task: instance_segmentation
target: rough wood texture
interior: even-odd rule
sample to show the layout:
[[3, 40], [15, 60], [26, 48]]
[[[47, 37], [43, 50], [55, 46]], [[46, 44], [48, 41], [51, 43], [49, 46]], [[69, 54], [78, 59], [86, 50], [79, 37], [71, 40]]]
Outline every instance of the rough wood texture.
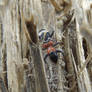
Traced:
[[[49, 92], [49, 90], [47, 84], [46, 76], [44, 70], [44, 69], [43, 65], [44, 67], [42, 59], [40, 52], [41, 53], [39, 49], [39, 48], [32, 47], [31, 49], [33, 57], [34, 64], [35, 72], [36, 81], [37, 81], [39, 82], [35, 82], [39, 84], [36, 84], [37, 88], [37, 91], [42, 92]], [[36, 57], [38, 58], [35, 58]]]
[[[35, 15], [34, 17], [32, 16], [30, 20], [26, 20], [26, 18], [24, 22], [25, 22], [26, 30], [24, 30], [28, 32], [25, 32], [30, 44], [30, 48], [31, 52], [34, 65], [35, 74], [35, 78], [36, 82], [35, 81], [36, 85], [36, 91], [43, 92], [49, 92], [49, 90], [46, 78], [45, 70], [43, 61], [41, 52], [40, 45], [38, 43], [37, 26], [37, 25], [33, 23], [37, 23], [38, 25], [38, 29], [42, 26], [38, 24], [40, 23], [40, 22], [38, 18], [37, 19], [38, 21], [35, 20]], [[35, 11], [39, 13], [39, 9], [38, 11]], [[36, 2], [33, 3], [36, 4]], [[41, 15], [41, 12], [40, 13]]]
[[8, 92], [3, 80], [2, 79], [1, 77], [0, 79], [0, 92]]
[[8, 81], [7, 79], [8, 83], [8, 90], [12, 92], [23, 92], [24, 88], [23, 81], [23, 68], [22, 61], [21, 46], [20, 31], [20, 25], [19, 21], [20, 17], [19, 13], [19, 9], [18, 4], [17, 6], [18, 1], [14, 1], [14, 2], [10, 4], [12, 5], [8, 7], [6, 11], [7, 12], [4, 12], [3, 22], [4, 28], [3, 27], [4, 31], [4, 34], [6, 47], [7, 59], [6, 63], [7, 67], [7, 75]]
[[[78, 71], [80, 71], [80, 67], [82, 67], [82, 66], [85, 61], [84, 53], [82, 45], [82, 39], [80, 34], [77, 33], [79, 33], [78, 24], [77, 25], [77, 31], [76, 29], [77, 35], [77, 47], [76, 48], [78, 52], [77, 53], [77, 57], [80, 57], [78, 58], [79, 64]], [[84, 92], [89, 91], [87, 92], [91, 92], [92, 91], [91, 88], [89, 77], [86, 67], [80, 76], [79, 74], [79, 78], [81, 78], [78, 80], [83, 81], [83, 84], [81, 86], [79, 85], [80, 88], [79, 88], [81, 92], [84, 90]]]
[[40, 46], [39, 44], [38, 46], [38, 39], [36, 25], [35, 26], [34, 21], [33, 16], [32, 18], [29, 22], [25, 20], [25, 23], [27, 30], [25, 30], [29, 32], [26, 34], [27, 38], [29, 34], [30, 39], [29, 37], [30, 40], [29, 40], [31, 52], [34, 65], [35, 73], [36, 87], [36, 91], [43, 92], [49, 92], [49, 91], [48, 87], [45, 73], [44, 66], [41, 53]]
[[[1, 63], [0, 70], [0, 92], [54, 92], [91, 92], [92, 90], [91, 86], [92, 80], [92, 54], [91, 56], [92, 50], [92, 31], [91, 33], [92, 25], [92, 21], [91, 23], [92, 17], [92, 3], [90, 6], [89, 0], [0, 0], [0, 59]], [[43, 58], [46, 53], [41, 50], [42, 41], [41, 44], [38, 39], [38, 33], [41, 28], [47, 28], [45, 29], [51, 32], [54, 29], [55, 33], [53, 37], [56, 41], [60, 41], [63, 43], [56, 47], [56, 49], [58, 49], [62, 48], [64, 52], [64, 56], [60, 55], [58, 55], [59, 59], [57, 64], [52, 64], [54, 63], [49, 60], [51, 59], [47, 59], [47, 64], [44, 63]], [[84, 46], [83, 37], [86, 41], [88, 45]], [[64, 43], [65, 40], [65, 45]]]
[[[65, 54], [66, 52], [65, 58], [67, 62], [66, 61], [66, 65], [68, 73], [67, 78], [69, 82], [69, 91], [72, 92], [77, 92], [78, 91], [76, 87], [76, 83], [75, 74], [76, 73], [75, 70], [73, 63], [74, 62], [74, 58], [72, 56], [72, 52], [70, 51], [72, 51], [74, 47], [73, 44], [74, 44], [74, 40], [73, 42], [74, 39], [71, 37], [75, 35], [73, 33], [71, 30], [71, 34], [69, 30], [71, 29], [68, 29], [65, 36], [66, 36], [65, 41]], [[71, 46], [72, 46], [73, 46], [72, 48]]]

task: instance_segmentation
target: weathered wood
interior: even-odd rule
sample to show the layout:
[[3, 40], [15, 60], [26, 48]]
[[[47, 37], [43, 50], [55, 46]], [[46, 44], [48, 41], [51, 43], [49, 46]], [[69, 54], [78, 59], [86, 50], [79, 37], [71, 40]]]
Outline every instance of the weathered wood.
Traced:
[[[92, 39], [91, 26], [92, 24], [90, 20], [91, 20], [91, 12], [89, 6], [88, 0], [50, 0], [44, 3], [48, 3], [46, 8], [43, 3], [43, 7], [42, 6], [41, 0], [1, 0], [0, 3], [0, 23], [2, 22], [2, 24], [0, 24], [0, 48], [2, 53], [1, 52], [2, 69], [2, 73], [3, 81], [0, 81], [0, 92], [7, 92], [5, 86], [8, 88], [9, 92], [38, 92], [49, 92], [49, 90], [48, 83], [50, 83], [51, 82], [50, 86], [54, 88], [58, 88], [58, 89], [57, 92], [62, 92], [60, 91], [67, 92], [67, 91], [74, 92], [91, 92], [91, 87], [89, 78], [86, 65], [90, 62], [89, 60], [86, 62], [84, 55], [82, 44], [82, 39], [80, 35], [81, 32], [81, 34], [87, 41], [90, 45], [90, 50], [92, 44], [91, 37]], [[49, 81], [47, 79], [45, 71], [45, 65], [44, 64], [42, 52], [40, 47], [37, 35], [39, 30], [45, 26], [48, 29], [53, 28], [50, 30], [54, 29], [57, 36], [58, 37], [54, 37], [55, 39], [57, 38], [57, 41], [61, 41], [60, 36], [61, 38], [61, 32], [63, 28], [64, 27], [65, 27], [66, 30], [70, 31], [70, 27], [77, 35], [78, 36], [73, 35], [71, 32], [65, 36], [66, 41], [65, 46], [66, 59], [66, 66], [63, 70], [61, 66], [62, 58], [59, 58], [59, 63], [55, 65], [56, 64], [52, 65], [54, 64], [48, 60], [48, 61], [50, 65], [48, 70], [46, 70], [50, 72], [51, 77]], [[72, 18], [71, 16], [66, 14], [72, 11], [73, 8], [74, 10], [74, 14], [77, 19], [78, 23], [77, 27], [75, 28], [78, 30], [73, 29], [70, 25], [67, 26], [62, 26], [63, 25], [63, 21], [66, 21], [66, 25], [67, 24], [71, 24], [70, 20], [68, 23], [68, 20], [66, 16], [68, 16]], [[30, 23], [30, 16], [34, 16], [35, 29], [33, 28], [32, 27], [34, 27], [34, 25], [31, 26], [31, 31], [33, 32], [27, 37], [28, 33], [25, 34], [25, 29], [23, 22], [28, 22], [29, 25]], [[30, 62], [34, 64], [33, 70], [31, 74], [31, 70], [32, 66], [28, 63], [27, 69], [24, 69], [25, 65], [22, 63], [24, 63], [23, 59], [25, 58], [29, 60], [27, 61]], [[87, 22], [86, 26], [84, 27], [80, 26], [80, 31], [79, 33], [79, 28], [78, 26], [83, 22], [81, 22], [84, 18], [84, 23]], [[66, 86], [64, 78], [68, 79], [69, 87], [70, 88], [65, 88]], [[61, 20], [62, 22], [58, 30], [57, 26], [57, 20]], [[67, 69], [67, 73], [70, 75], [66, 76], [65, 76], [63, 72], [66, 71], [66, 67]], [[75, 40], [71, 39], [70, 35], [71, 33]], [[53, 8], [53, 13], [51, 15], [49, 14]], [[30, 28], [26, 29], [29, 33], [30, 32]], [[47, 12], [47, 6], [49, 9], [50, 7], [49, 12]], [[31, 79], [33, 76], [34, 80], [32, 81]], [[28, 43], [29, 40], [33, 42]], [[44, 19], [43, 17], [44, 13], [45, 13]], [[30, 26], [26, 24], [26, 27]], [[56, 48], [61, 48], [61, 46], [60, 46]], [[75, 75], [77, 79], [76, 81], [75, 79]], [[73, 88], [77, 88], [78, 86], [78, 90]], [[50, 5], [52, 3], [53, 7]], [[48, 14], [50, 17], [48, 19]], [[26, 19], [23, 19], [23, 15], [24, 17]], [[29, 46], [30, 48], [30, 53], [29, 50]], [[31, 39], [27, 38], [31, 37]], [[31, 60], [29, 59], [31, 56]], [[55, 83], [56, 81], [56, 85], [54, 85]], [[54, 11], [53, 6], [55, 9]], [[55, 17], [60, 16], [57, 18]], [[53, 79], [58, 78], [55, 80]], [[51, 1], [51, 3], [48, 2]], [[31, 78], [28, 77], [31, 76]], [[61, 11], [63, 12], [58, 12]], [[54, 16], [53, 18], [51, 17]], [[58, 83], [58, 87], [57, 86]]]
[[23, 92], [24, 88], [23, 81], [23, 73], [24, 75], [23, 70], [22, 59], [21, 46], [20, 31], [20, 25], [19, 18], [20, 20], [19, 15], [20, 17], [19, 12], [18, 1], [14, 1], [13, 4], [11, 1], [11, 6], [9, 6], [4, 14], [3, 21], [4, 27], [3, 31], [4, 29], [4, 34], [6, 46], [7, 50], [6, 49], [7, 57], [7, 70], [8, 86], [8, 90], [12, 92]]
[[29, 40], [31, 52], [32, 53], [32, 57], [34, 65], [35, 73], [36, 87], [36, 91], [43, 92], [49, 92], [49, 91], [47, 83], [46, 76], [44, 68], [44, 64], [42, 58], [40, 46], [38, 44], [37, 32], [36, 29], [37, 31], [36, 26], [34, 23], [34, 19], [32, 16], [31, 20], [27, 21], [28, 20], [25, 20], [26, 30], [24, 30], [29, 32], [26, 32], [26, 34], [27, 38], [31, 39]]
[[85, 38], [91, 47], [92, 47], [92, 39], [91, 41], [92, 37], [92, 32], [90, 31], [92, 31], [91, 27], [88, 27], [90, 26], [86, 24], [82, 24], [80, 27], [80, 32], [83, 38], [84, 37]]
[[[76, 87], [76, 83], [75, 74], [75, 70], [73, 65], [74, 59], [72, 56], [71, 49], [73, 50], [74, 47], [73, 45], [74, 43], [73, 44], [73, 39], [70, 35], [74, 36], [71, 30], [71, 34], [70, 31], [69, 27], [65, 35], [66, 36], [65, 41], [65, 56], [67, 71], [68, 73], [67, 78], [69, 82], [69, 91], [72, 92], [77, 92], [78, 91]], [[73, 47], [71, 47], [72, 45]]]
[[57, 12], [60, 12], [62, 9], [55, 0], [50, 0], [51, 3], [54, 7]]
[[2, 44], [1, 55], [1, 68], [2, 72], [1, 73], [3, 77], [4, 82], [8, 89], [7, 82], [8, 82], [7, 77], [7, 57], [6, 48], [6, 44], [4, 43]]
[[0, 78], [0, 92], [8, 92], [6, 87], [2, 78]]
[[[36, 47], [31, 47], [32, 54], [34, 63], [35, 73], [36, 73], [35, 76], [37, 78], [36, 81], [38, 81], [39, 85], [38, 83], [37, 87], [38, 85], [37, 90], [39, 90], [39, 92], [49, 92], [47, 84], [46, 75], [45, 76], [44, 65], [42, 60], [41, 51], [38, 49], [41, 47], [37, 48], [38, 47], [34, 48]], [[36, 58], [35, 59], [35, 57], [36, 57]]]
[[[64, 73], [65, 71], [64, 71], [64, 68], [65, 68], [65, 62], [63, 61], [64, 56], [63, 56], [63, 52], [58, 54], [58, 64], [57, 64], [57, 67], [58, 69], [57, 69], [58, 73], [57, 72], [58, 80], [59, 82], [58, 82], [58, 89], [57, 92], [66, 92], [66, 90], [65, 90], [65, 85], [64, 84], [66, 81]], [[58, 27], [56, 26], [56, 31], [55, 31], [55, 35], [56, 37], [55, 38], [57, 40], [57, 42], [62, 42], [62, 34], [60, 30], [58, 30]], [[59, 44], [56, 48], [56, 49], [64, 51], [62, 50], [62, 44]], [[64, 82], [62, 80], [64, 80]], [[57, 24], [57, 21], [56, 21]], [[55, 16], [55, 15], [54, 15]], [[55, 18], [56, 18], [56, 17]], [[56, 65], [55, 65], [56, 66]]]
[[[79, 71], [80, 71], [80, 67], [82, 67], [82, 66], [85, 61], [84, 53], [82, 45], [82, 39], [80, 34], [79, 33], [79, 25], [77, 21], [76, 22], [76, 26], [77, 38], [77, 42], [76, 40], [77, 44], [77, 48], [76, 46], [77, 51], [77, 55], [79, 63], [78, 70]], [[83, 82], [79, 84], [81, 85], [78, 85], [79, 87], [80, 92], [82, 92], [84, 89], [84, 92], [91, 92], [92, 91], [91, 88], [89, 77], [86, 67], [85, 67], [84, 71], [82, 73], [79, 77], [79, 80]]]
[[[25, 19], [25, 22], [24, 20], [26, 27], [26, 28], [25, 32], [28, 40], [29, 40], [31, 52], [34, 65], [35, 73], [36, 87], [36, 91], [43, 92], [49, 92], [49, 89], [47, 83], [46, 76], [44, 68], [44, 64], [42, 58], [40, 46], [38, 44], [37, 27], [38, 29], [39, 30], [40, 30], [42, 26], [42, 24], [41, 23], [43, 22], [40, 23], [41, 19], [42, 20], [42, 16], [39, 20], [38, 16], [37, 18], [36, 15], [37, 11], [39, 14], [41, 16], [40, 14], [43, 14], [40, 12], [42, 11], [36, 8], [39, 7], [40, 7], [40, 9], [42, 8], [39, 6], [41, 6], [40, 2], [39, 2], [38, 6], [36, 1], [33, 2], [33, 3], [35, 11], [36, 11], [36, 12], [31, 14], [35, 15], [32, 17], [30, 18], [32, 19]], [[38, 28], [36, 24], [33, 23], [37, 23], [38, 24]], [[35, 21], [35, 17], [36, 17], [36, 20]]]

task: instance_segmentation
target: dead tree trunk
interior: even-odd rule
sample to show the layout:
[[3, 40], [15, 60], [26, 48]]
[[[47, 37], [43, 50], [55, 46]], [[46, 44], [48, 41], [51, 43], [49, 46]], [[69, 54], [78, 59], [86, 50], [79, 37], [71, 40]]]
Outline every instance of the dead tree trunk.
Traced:
[[[88, 61], [89, 59], [90, 58], [86, 59], [84, 54], [85, 51], [83, 45], [82, 36], [88, 41], [92, 43], [92, 39], [91, 41], [92, 35], [91, 29], [92, 24], [90, 21], [90, 19], [92, 15], [90, 11], [91, 7], [92, 8], [92, 4], [91, 6], [89, 6], [88, 0], [36, 0], [1, 0], [0, 3], [0, 52], [1, 50], [0, 57], [0, 92], [53, 92], [62, 92], [60, 91], [67, 92], [90, 92], [92, 91], [90, 81], [91, 83], [89, 76], [90, 74], [91, 77], [92, 73], [92, 72], [90, 67], [88, 68], [87, 67], [88, 62], [92, 61], [92, 60]], [[58, 55], [59, 59], [57, 64], [53, 64], [49, 59], [48, 61], [48, 65], [44, 64], [41, 46], [38, 39], [38, 32], [41, 28], [42, 28], [46, 27], [50, 31], [54, 28], [55, 34], [53, 38], [57, 41], [62, 41], [63, 43], [62, 37], [65, 41], [65, 44], [61, 44], [55, 49], [63, 48], [64, 52], [64, 56]], [[86, 29], [86, 28], [82, 29], [80, 24], [83, 22], [87, 22], [87, 26], [91, 28], [90, 29]], [[86, 9], [88, 7], [90, 7], [90, 8], [88, 12]], [[89, 75], [88, 73], [89, 68], [90, 70]], [[89, 49], [92, 49], [90, 46], [89, 45]], [[48, 68], [47, 72], [44, 71]], [[82, 31], [85, 29], [87, 30], [86, 31]], [[53, 14], [48, 14], [51, 12]], [[87, 37], [86, 35], [85, 33], [87, 33]], [[64, 47], [60, 46], [64, 45]], [[49, 19], [50, 16], [50, 21]]]
[[[40, 30], [41, 27], [43, 23], [41, 22], [42, 20], [41, 5], [41, 1], [39, 0], [36, 1], [32, 0], [26, 0], [25, 3], [25, 5], [23, 1], [18, 2], [20, 1], [17, 0], [16, 2], [16, 0], [12, 2], [12, 0], [5, 6], [4, 12], [2, 11], [4, 14], [2, 17], [3, 23], [2, 21], [3, 29], [3, 44], [7, 46], [4, 46], [4, 50], [2, 48], [3, 53], [5, 53], [5, 54], [1, 54], [3, 55], [2, 61], [6, 61], [1, 63], [3, 64], [3, 73], [6, 72], [4, 76], [3, 75], [5, 84], [10, 92], [24, 92], [25, 88], [24, 81], [24, 76], [23, 61], [23, 57], [27, 54], [23, 52], [25, 48], [23, 50], [24, 41], [22, 44], [22, 41], [23, 35], [20, 34], [24, 34], [22, 28], [23, 26], [21, 25], [22, 17], [22, 13], [25, 18], [29, 18], [31, 13], [32, 14], [35, 16], [33, 17], [38, 19], [36, 21], [37, 25], [37, 29], [35, 29], [35, 31]], [[32, 50], [31, 50], [33, 54], [33, 59], [35, 67], [34, 66], [35, 70], [36, 87], [39, 92], [48, 92], [48, 87], [46, 83], [46, 77], [44, 71], [42, 60], [41, 57], [40, 50], [37, 46], [37, 49], [33, 47], [30, 45]], [[28, 2], [33, 6], [31, 6], [31, 10], [27, 10], [29, 13], [26, 14], [22, 12], [26, 12], [26, 6], [30, 8], [28, 4]], [[23, 3], [25, 6], [25, 11], [22, 11]], [[38, 59], [34, 57], [38, 57], [40, 59]], [[34, 36], [37, 36], [35, 33]], [[35, 51], [37, 52], [35, 55]], [[3, 57], [5, 56], [6, 53], [6, 56], [7, 57]], [[35, 39], [34, 37], [32, 40]], [[41, 15], [40, 16], [40, 17], [37, 16]], [[34, 31], [34, 29], [31, 30]], [[3, 59], [7, 58], [6, 59], [6, 60]], [[26, 42], [26, 37], [25, 40]], [[40, 54], [40, 58], [39, 56]], [[6, 2], [5, 3], [6, 5]], [[38, 42], [37, 43], [38, 45]], [[40, 85], [37, 85], [38, 84]]]

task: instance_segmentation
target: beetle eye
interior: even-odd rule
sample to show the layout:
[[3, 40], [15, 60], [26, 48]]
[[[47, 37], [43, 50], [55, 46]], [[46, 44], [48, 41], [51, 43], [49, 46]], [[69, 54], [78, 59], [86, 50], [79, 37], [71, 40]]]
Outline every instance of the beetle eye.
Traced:
[[41, 36], [38, 37], [40, 38], [38, 39], [43, 40], [43, 37]]

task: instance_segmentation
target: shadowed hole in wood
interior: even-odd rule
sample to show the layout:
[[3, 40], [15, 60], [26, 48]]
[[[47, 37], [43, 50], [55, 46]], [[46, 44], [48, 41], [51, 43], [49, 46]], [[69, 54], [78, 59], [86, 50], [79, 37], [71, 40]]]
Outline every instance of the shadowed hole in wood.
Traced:
[[82, 39], [82, 40], [84, 52], [85, 60], [87, 58], [88, 54], [87, 43], [85, 38]]
[[[1, 77], [0, 75], [0, 92], [8, 92], [7, 91], [7, 89], [5, 84], [2, 78]], [[2, 90], [3, 91], [1, 91], [1, 90]]]
[[6, 48], [6, 44], [4, 48], [2, 48], [2, 52], [3, 56], [2, 59], [2, 63], [3, 71], [2, 69], [3, 80], [6, 87], [7, 89], [8, 87], [8, 81], [7, 77], [8, 79], [7, 74], [7, 54], [6, 50], [7, 52]]
[[36, 44], [38, 42], [36, 29], [36, 25], [34, 23], [34, 18], [32, 16], [30, 20], [26, 20], [25, 22], [27, 29], [27, 30], [32, 41], [32, 42]]

